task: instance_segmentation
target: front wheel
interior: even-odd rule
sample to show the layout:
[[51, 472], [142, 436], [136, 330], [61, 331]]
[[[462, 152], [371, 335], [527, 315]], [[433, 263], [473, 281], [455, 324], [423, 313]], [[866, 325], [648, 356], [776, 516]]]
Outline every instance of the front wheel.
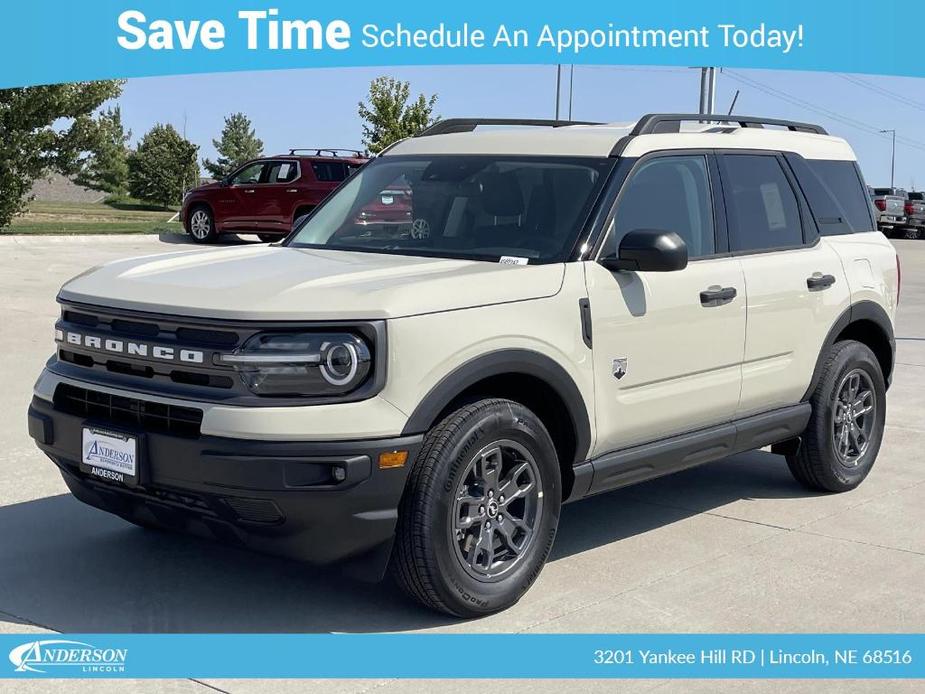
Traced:
[[819, 380], [810, 400], [812, 414], [797, 453], [787, 457], [788, 466], [795, 478], [807, 488], [818, 491], [841, 492], [854, 489], [866, 478], [874, 464], [882, 441], [885, 422], [885, 382], [879, 362], [869, 348], [858, 342], [849, 340], [836, 343], [825, 357]]
[[198, 206], [191, 210], [188, 223], [189, 233], [194, 242], [199, 243], [208, 243], [214, 241], [217, 235], [215, 227], [214, 218], [209, 208], [204, 206]]
[[521, 404], [506, 400], [486, 399], [461, 408], [446, 417], [428, 433], [411, 473], [400, 508], [392, 571], [401, 588], [428, 607], [459, 617], [474, 617], [494, 613], [515, 604], [534, 582], [546, 561], [556, 533], [561, 502], [561, 480], [555, 449], [546, 428], [535, 414]]

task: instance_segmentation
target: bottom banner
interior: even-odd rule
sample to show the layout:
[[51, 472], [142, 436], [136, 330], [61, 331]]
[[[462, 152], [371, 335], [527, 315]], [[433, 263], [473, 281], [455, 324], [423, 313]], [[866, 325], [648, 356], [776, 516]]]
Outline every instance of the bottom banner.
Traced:
[[9, 654], [7, 668], [0, 668], [2, 678], [573, 678], [925, 678], [925, 634], [570, 634], [562, 635], [336, 634], [23, 634], [0, 636], [0, 649]]

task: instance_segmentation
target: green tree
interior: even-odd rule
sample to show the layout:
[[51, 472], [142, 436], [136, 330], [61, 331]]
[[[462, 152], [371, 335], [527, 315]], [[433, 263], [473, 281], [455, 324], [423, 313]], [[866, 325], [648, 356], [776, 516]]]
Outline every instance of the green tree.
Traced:
[[429, 98], [420, 93], [414, 101], [410, 100], [410, 83], [383, 76], [375, 79], [371, 82], [367, 102], [359, 102], [358, 113], [363, 122], [363, 143], [371, 153], [378, 153], [394, 142], [418, 134], [438, 119], [433, 114], [438, 97], [432, 94]]
[[0, 228], [6, 227], [14, 216], [23, 211], [29, 199], [28, 193], [34, 181], [55, 169], [66, 175], [75, 175], [80, 169], [82, 156], [96, 147], [101, 129], [93, 114], [104, 102], [119, 96], [123, 82], [116, 80], [95, 82], [82, 82], [0, 90]]
[[127, 192], [128, 180], [128, 165], [127, 160], [129, 152], [128, 143], [131, 133], [125, 131], [121, 117], [121, 109], [117, 106], [100, 114], [97, 119], [98, 133], [95, 144], [90, 147], [89, 155], [83, 162], [80, 170], [74, 179], [79, 185], [111, 194], [122, 195]]
[[232, 172], [242, 164], [250, 160], [261, 156], [263, 151], [263, 142], [257, 137], [249, 118], [244, 113], [235, 113], [226, 118], [220, 139], [211, 141], [220, 156], [214, 162], [208, 159], [203, 160], [203, 166], [215, 179], [221, 179]]
[[129, 191], [132, 196], [150, 202], [161, 204], [165, 209], [171, 204], [179, 204], [185, 190], [197, 183], [199, 174], [197, 163], [198, 147], [185, 139], [169, 124], [157, 124], [142, 138], [135, 151], [128, 156], [129, 178]]

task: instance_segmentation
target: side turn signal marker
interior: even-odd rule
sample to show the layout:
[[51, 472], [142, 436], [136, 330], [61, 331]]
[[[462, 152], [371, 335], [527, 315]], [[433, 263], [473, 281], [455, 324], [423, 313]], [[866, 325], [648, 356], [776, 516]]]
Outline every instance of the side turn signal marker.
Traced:
[[404, 466], [408, 457], [408, 451], [393, 451], [380, 453], [378, 460], [378, 465], [380, 469], [400, 468]]

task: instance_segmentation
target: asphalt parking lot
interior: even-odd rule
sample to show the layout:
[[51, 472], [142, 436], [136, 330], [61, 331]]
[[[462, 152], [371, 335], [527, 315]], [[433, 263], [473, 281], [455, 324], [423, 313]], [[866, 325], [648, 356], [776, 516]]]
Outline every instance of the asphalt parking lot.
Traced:
[[[898, 363], [888, 401], [887, 432], [877, 465], [861, 488], [843, 495], [814, 495], [796, 485], [781, 458], [760, 450], [565, 507], [550, 563], [522, 602], [505, 613], [477, 621], [457, 622], [426, 611], [404, 598], [391, 584], [369, 585], [347, 581], [338, 574], [176, 535], [144, 531], [71, 499], [53, 465], [32, 446], [24, 420], [34, 380], [51, 350], [56, 291], [63, 281], [91, 266], [120, 257], [176, 250], [178, 246], [156, 237], [0, 237], [0, 294], [3, 298], [0, 352], [4, 358], [0, 416], [0, 632], [378, 632], [382, 631], [567, 632], [919, 632], [925, 630], [925, 410], [925, 241], [895, 240], [904, 267], [898, 328]], [[173, 682], [132, 682], [132, 691], [274, 691], [393, 692], [429, 690], [427, 683], [392, 681], [286, 682], [185, 680]], [[781, 682], [676, 682], [647, 680], [621, 683], [590, 681], [566, 685], [573, 691], [781, 691]], [[849, 682], [790, 682], [786, 691], [920, 691], [921, 683]], [[126, 683], [68, 682], [67, 690], [123, 691]], [[504, 684], [505, 692], [562, 690], [561, 682]], [[49, 682], [0, 683], [5, 691], [45, 691], [55, 687]], [[440, 686], [444, 692], [494, 688], [491, 683], [456, 682]], [[478, 657], [476, 668], [489, 667], [490, 658]]]

